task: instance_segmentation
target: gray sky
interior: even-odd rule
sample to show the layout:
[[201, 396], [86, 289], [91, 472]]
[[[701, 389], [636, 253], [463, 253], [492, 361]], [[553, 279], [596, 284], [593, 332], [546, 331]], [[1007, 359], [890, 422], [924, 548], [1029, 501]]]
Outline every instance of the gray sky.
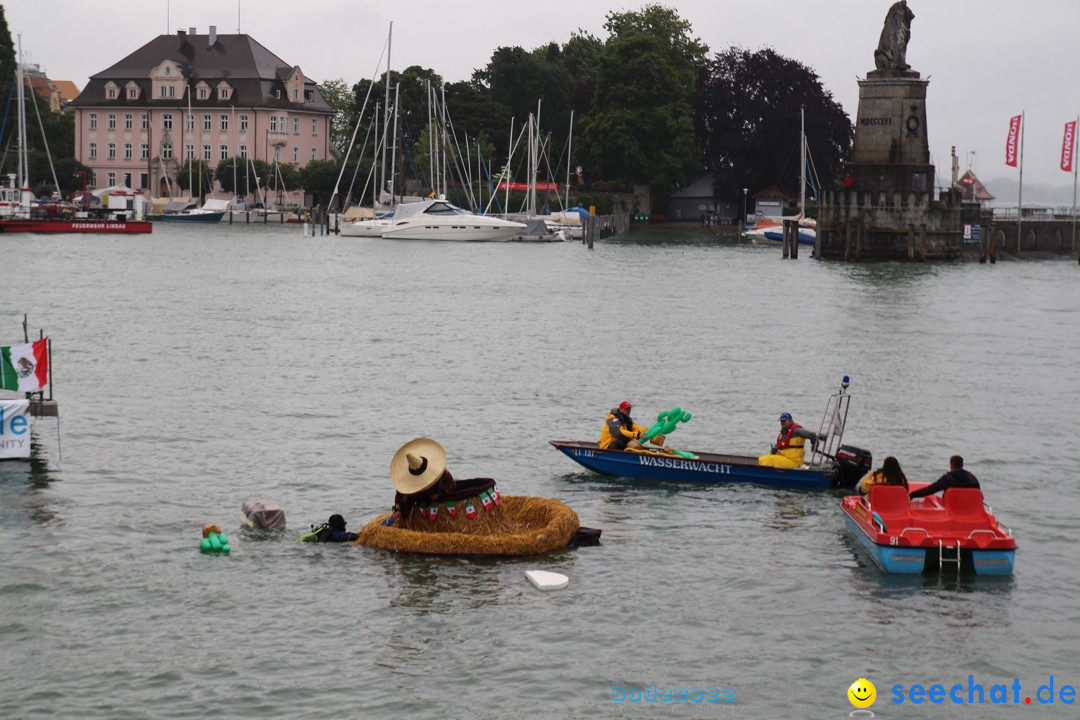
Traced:
[[[396, 71], [411, 65], [429, 66], [449, 81], [468, 79], [474, 69], [484, 66], [497, 46], [522, 46], [528, 50], [551, 41], [563, 43], [579, 28], [605, 39], [604, 22], [609, 11], [637, 10], [646, 3], [549, 0], [541, 3], [413, 0], [407, 3], [364, 0], [185, 0], [1, 0], [13, 36], [21, 32], [24, 61], [40, 64], [53, 79], [69, 79], [82, 88], [90, 75], [102, 71], [159, 34], [195, 26], [203, 34], [212, 23], [222, 33], [245, 32], [316, 81], [342, 77], [351, 83], [374, 74], [391, 20], [394, 24], [391, 65]], [[1024, 188], [1037, 183], [1072, 187], [1072, 176], [1059, 169], [1063, 125], [1080, 112], [1080, 45], [1076, 41], [1080, 18], [1079, 0], [908, 0], [915, 15], [907, 61], [930, 82], [928, 90], [928, 131], [939, 180], [948, 181], [951, 145], [956, 145], [962, 171], [971, 164], [982, 179], [1018, 178], [1018, 170], [1004, 166], [1004, 146], [1010, 117], [1026, 110]], [[752, 51], [766, 46], [812, 67], [854, 120], [858, 102], [857, 78], [874, 68], [873, 53], [891, 0], [755, 0], [681, 0], [666, 3], [692, 24], [694, 35], [715, 51], [737, 44]]]

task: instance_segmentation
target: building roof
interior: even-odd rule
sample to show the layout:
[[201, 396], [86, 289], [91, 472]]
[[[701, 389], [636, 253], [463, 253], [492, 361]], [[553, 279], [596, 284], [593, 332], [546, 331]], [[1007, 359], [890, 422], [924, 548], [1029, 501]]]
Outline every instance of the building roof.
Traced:
[[[171, 60], [181, 67], [191, 86], [203, 80], [212, 87], [225, 80], [235, 92], [227, 104], [239, 106], [276, 107], [326, 113], [334, 112], [322, 96], [314, 82], [305, 78], [305, 93], [310, 90], [314, 99], [300, 103], [291, 102], [285, 90], [285, 80], [300, 68], [288, 64], [247, 34], [216, 34], [212, 45], [209, 34], [190, 34], [180, 30], [176, 35], [160, 35], [110, 67], [92, 76], [86, 87], [74, 102], [74, 106], [178, 106], [180, 98], [153, 98], [150, 72], [166, 60]], [[191, 97], [192, 107], [219, 107], [224, 103], [212, 97], [202, 100]], [[129, 81], [135, 82], [141, 90], [139, 99], [129, 101], [123, 89]], [[117, 99], [106, 99], [105, 86], [110, 80], [122, 89]], [[274, 90], [280, 90], [279, 97], [275, 97]]]
[[954, 185], [954, 189], [960, 192], [962, 199], [978, 201], [988, 201], [996, 199], [978, 179], [972, 170], [968, 170], [958, 180]]
[[785, 201], [789, 199], [786, 193], [780, 188], [774, 185], [775, 186], [769, 186], [751, 195], [756, 199], [777, 199]]
[[73, 100], [79, 96], [80, 92], [77, 86], [73, 81], [65, 80], [54, 80], [53, 84], [57, 92], [60, 94], [62, 101], [69, 102]]

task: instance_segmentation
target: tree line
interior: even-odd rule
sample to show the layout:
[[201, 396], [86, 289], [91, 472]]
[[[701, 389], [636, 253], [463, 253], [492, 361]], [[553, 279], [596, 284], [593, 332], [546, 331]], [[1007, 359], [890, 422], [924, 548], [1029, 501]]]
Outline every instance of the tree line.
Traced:
[[[356, 200], [378, 162], [373, 147], [374, 104], [385, 102], [387, 81], [397, 102], [397, 170], [421, 188], [434, 184], [429, 172], [436, 143], [428, 136], [432, 97], [451, 119], [457, 148], [468, 141], [470, 166], [480, 165], [478, 183], [499, 172], [509, 155], [511, 119], [519, 129], [537, 111], [552, 181], [563, 182], [568, 169], [577, 193], [647, 185], [659, 199], [710, 172], [719, 198], [739, 202], [744, 187], [753, 192], [774, 185], [793, 195], [800, 176], [798, 153], [800, 107], [805, 110], [807, 140], [821, 183], [835, 183], [852, 147], [853, 129], [848, 117], [812, 69], [769, 48], [753, 51], [735, 47], [712, 53], [676, 10], [655, 3], [634, 11], [608, 13], [604, 40], [578, 29], [563, 43], [552, 42], [536, 48], [497, 47], [486, 64], [465, 81], [446, 83], [434, 69], [413, 66], [351, 85], [338, 78], [319, 83], [321, 94], [338, 112], [332, 123], [332, 143], [344, 153], [356, 135], [348, 167], [342, 169], [341, 160], [315, 161], [299, 169], [283, 163], [272, 173], [267, 168], [245, 169], [293, 190], [299, 186], [328, 200], [340, 176]], [[44, 100], [31, 93], [38, 106], [61, 189], [66, 192], [80, 187], [72, 115], [49, 113]], [[0, 5], [0, 102], [12, 95], [15, 64], [14, 46]], [[38, 181], [52, 178], [40, 133], [31, 132], [30, 175]], [[220, 163], [214, 174], [196, 164], [193, 175], [233, 191], [233, 160]], [[237, 179], [235, 190], [243, 191], [251, 179]], [[366, 98], [369, 109], [356, 125]], [[387, 134], [380, 117], [378, 132]], [[186, 186], [186, 167], [179, 180]], [[519, 166], [514, 179], [524, 179]]]

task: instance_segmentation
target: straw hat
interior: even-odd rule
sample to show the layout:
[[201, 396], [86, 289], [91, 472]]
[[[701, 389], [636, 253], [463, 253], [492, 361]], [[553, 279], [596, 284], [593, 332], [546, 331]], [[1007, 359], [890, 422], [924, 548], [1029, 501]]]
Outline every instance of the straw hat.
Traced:
[[390, 466], [391, 479], [396, 490], [402, 494], [409, 495], [428, 489], [439, 480], [446, 468], [446, 452], [441, 444], [431, 438], [416, 438], [406, 443], [395, 453]]

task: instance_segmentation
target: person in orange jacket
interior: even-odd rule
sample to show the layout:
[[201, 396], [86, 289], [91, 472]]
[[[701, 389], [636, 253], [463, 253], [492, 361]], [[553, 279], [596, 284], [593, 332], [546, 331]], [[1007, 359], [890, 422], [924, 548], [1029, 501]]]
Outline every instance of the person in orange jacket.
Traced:
[[599, 444], [600, 449], [607, 449], [624, 450], [633, 442], [637, 443], [636, 447], [641, 447], [638, 442], [647, 431], [646, 427], [635, 424], [630, 414], [633, 406], [628, 401], [624, 401], [616, 408], [611, 410], [605, 419]]

